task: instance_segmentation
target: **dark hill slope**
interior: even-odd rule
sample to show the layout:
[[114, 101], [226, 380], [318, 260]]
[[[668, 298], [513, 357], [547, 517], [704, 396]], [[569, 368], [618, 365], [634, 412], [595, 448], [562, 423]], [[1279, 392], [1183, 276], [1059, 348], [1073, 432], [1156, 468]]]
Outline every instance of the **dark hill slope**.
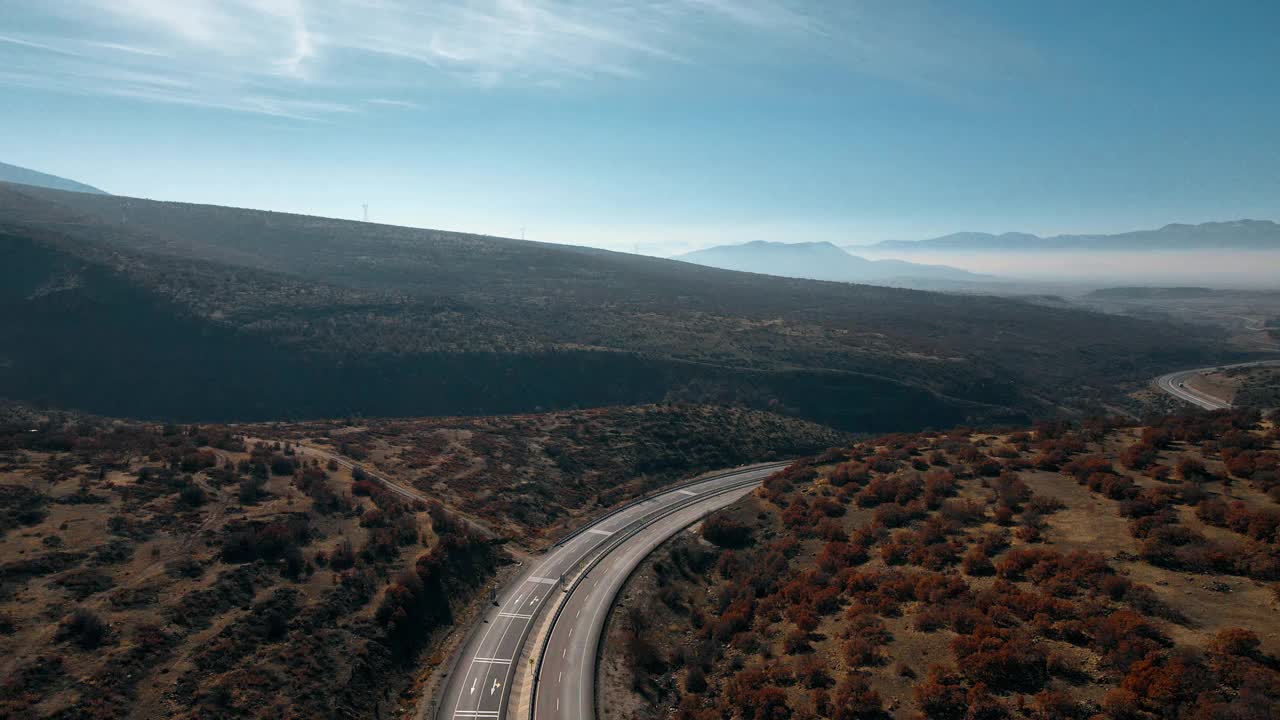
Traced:
[[1008, 418], [1045, 412], [1050, 403], [1084, 405], [1126, 382], [1207, 357], [1207, 348], [1172, 327], [997, 298], [969, 297], [761, 276], [590, 249], [256, 211], [57, 192], [0, 185], [0, 242], [6, 257], [0, 376], [0, 394], [116, 414], [213, 419], [381, 414], [489, 413], [682, 399], [770, 406], [853, 430], [880, 430]]

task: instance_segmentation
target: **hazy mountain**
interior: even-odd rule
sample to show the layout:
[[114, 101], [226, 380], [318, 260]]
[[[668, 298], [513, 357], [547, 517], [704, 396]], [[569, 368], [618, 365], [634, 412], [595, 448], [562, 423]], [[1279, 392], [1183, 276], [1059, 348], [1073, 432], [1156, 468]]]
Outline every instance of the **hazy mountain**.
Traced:
[[1267, 220], [1245, 220], [1210, 222], [1196, 225], [1170, 224], [1158, 229], [1106, 235], [1063, 235], [1044, 237], [1023, 233], [1006, 233], [998, 235], [975, 232], [962, 232], [931, 239], [915, 241], [890, 240], [867, 246], [849, 246], [852, 251], [896, 252], [933, 251], [1088, 251], [1111, 250], [1117, 251], [1242, 249], [1261, 250], [1280, 249], [1280, 224]]
[[851, 254], [828, 242], [789, 243], [754, 241], [742, 244], [718, 246], [679, 255], [677, 260], [726, 269], [787, 277], [856, 283], [879, 284], [907, 279], [958, 281], [979, 281], [990, 277], [946, 266], [920, 264], [897, 260], [868, 260]]
[[82, 193], [105, 194], [105, 192], [97, 188], [68, 179], [5, 163], [0, 162], [0, 181]]
[[119, 415], [200, 420], [316, 417], [490, 414], [669, 401], [733, 404], [772, 409], [849, 430], [876, 431], [1008, 420], [1092, 405], [1124, 383], [1209, 360], [1212, 337], [1164, 325], [1001, 299], [775, 277], [593, 249], [269, 212], [0, 185], [0, 383], [0, 397]]

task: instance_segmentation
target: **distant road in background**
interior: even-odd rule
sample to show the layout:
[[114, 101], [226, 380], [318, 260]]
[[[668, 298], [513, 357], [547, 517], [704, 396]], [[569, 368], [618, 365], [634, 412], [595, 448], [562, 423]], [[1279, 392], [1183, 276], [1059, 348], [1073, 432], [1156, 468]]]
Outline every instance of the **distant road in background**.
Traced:
[[1280, 360], [1266, 360], [1200, 368], [1174, 372], [1156, 378], [1155, 383], [1160, 389], [1178, 399], [1192, 404], [1206, 410], [1215, 410], [1232, 408], [1232, 404], [1220, 398], [1195, 390], [1186, 384], [1189, 379], [1198, 374], [1235, 368], [1280, 364]]

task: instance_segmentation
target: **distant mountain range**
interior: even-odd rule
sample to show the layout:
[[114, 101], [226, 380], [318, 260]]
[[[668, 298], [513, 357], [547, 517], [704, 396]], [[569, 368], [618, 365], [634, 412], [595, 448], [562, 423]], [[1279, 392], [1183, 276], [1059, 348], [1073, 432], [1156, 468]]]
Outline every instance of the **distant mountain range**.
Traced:
[[854, 255], [828, 242], [787, 243], [763, 241], [754, 241], [742, 244], [718, 246], [681, 255], [673, 259], [718, 268], [786, 277], [870, 284], [919, 284], [911, 281], [947, 281], [974, 282], [993, 278], [948, 266], [921, 264], [898, 260], [870, 260]]
[[1243, 220], [1204, 223], [1196, 225], [1170, 224], [1158, 229], [1115, 234], [1038, 236], [1032, 234], [1011, 232], [998, 235], [978, 232], [960, 232], [936, 238], [916, 241], [889, 240], [866, 246], [846, 246], [847, 250], [872, 252], [1003, 251], [1136, 251], [1159, 250], [1244, 249], [1265, 250], [1280, 249], [1280, 224], [1267, 220]]
[[97, 194], [108, 194], [95, 187], [72, 180], [13, 165], [0, 162], [0, 181], [8, 182], [67, 191]]

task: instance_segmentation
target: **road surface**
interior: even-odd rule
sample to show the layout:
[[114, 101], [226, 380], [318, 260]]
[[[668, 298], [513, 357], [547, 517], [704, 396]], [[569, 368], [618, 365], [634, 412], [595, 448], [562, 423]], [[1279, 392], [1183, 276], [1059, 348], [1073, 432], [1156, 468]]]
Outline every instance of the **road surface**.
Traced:
[[728, 505], [752, 491], [753, 485], [732, 490], [663, 518], [645, 528], [609, 554], [570, 594], [548, 638], [538, 679], [533, 719], [538, 720], [589, 720], [595, 717], [595, 683], [598, 651], [608, 614], [620, 590], [631, 573], [649, 554], [666, 540], [712, 511]]
[[1266, 360], [1174, 372], [1156, 378], [1155, 383], [1161, 390], [1179, 399], [1207, 410], [1227, 409], [1232, 407], [1231, 403], [1210, 395], [1197, 391], [1186, 384], [1191, 377], [1203, 373], [1233, 368], [1280, 364], [1280, 360]]
[[601, 630], [617, 590], [633, 566], [665, 539], [709, 512], [738, 498], [785, 464], [776, 463], [721, 474], [674, 488], [622, 508], [574, 534], [530, 564], [531, 568], [500, 592], [496, 606], [490, 607], [479, 626], [461, 649], [455, 669], [447, 679], [435, 712], [437, 718], [463, 720], [499, 720], [514, 716], [507, 706], [516, 671], [531, 669], [518, 667], [526, 641], [543, 612], [560, 612], [543, 648], [530, 648], [529, 658], [543, 655], [535, 718], [593, 718], [595, 656]]

